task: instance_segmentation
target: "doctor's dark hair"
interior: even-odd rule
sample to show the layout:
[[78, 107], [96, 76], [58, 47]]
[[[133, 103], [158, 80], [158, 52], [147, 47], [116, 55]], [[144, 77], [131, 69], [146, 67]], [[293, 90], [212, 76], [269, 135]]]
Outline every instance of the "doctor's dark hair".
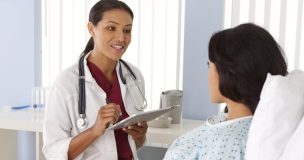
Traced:
[[283, 55], [283, 51], [271, 35], [263, 28], [251, 23], [247, 23], [215, 33], [211, 38], [209, 42], [209, 60], [215, 64], [219, 77], [219, 89], [222, 95], [234, 101], [245, 104], [250, 109], [252, 113], [254, 113], [260, 98], [262, 88], [267, 76], [267, 72], [273, 75], [281, 75], [285, 76], [287, 73], [287, 66]]
[[[131, 16], [132, 20], [134, 16], [132, 11], [128, 5], [121, 1], [117, 0], [99, 0], [91, 9], [89, 15], [89, 20], [95, 27], [98, 23], [98, 22], [102, 20], [104, 12], [114, 9], [121, 9], [126, 11]], [[91, 51], [94, 47], [94, 41], [92, 37], [91, 37], [88, 42], [85, 49], [84, 49], [83, 53], [86, 54]]]

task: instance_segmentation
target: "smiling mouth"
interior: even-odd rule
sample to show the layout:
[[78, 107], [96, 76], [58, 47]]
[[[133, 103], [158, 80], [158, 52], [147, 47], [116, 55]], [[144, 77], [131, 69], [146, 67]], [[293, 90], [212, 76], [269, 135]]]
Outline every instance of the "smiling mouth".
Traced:
[[123, 50], [125, 47], [122, 45], [111, 45], [111, 47], [117, 50]]

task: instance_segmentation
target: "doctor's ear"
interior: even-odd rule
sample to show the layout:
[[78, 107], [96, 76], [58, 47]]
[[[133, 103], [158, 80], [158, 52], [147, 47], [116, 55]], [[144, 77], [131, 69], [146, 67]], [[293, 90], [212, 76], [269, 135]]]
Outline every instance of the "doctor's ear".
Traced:
[[87, 27], [89, 32], [92, 37], [94, 37], [95, 33], [94, 35], [94, 27], [95, 27], [92, 22], [88, 22]]

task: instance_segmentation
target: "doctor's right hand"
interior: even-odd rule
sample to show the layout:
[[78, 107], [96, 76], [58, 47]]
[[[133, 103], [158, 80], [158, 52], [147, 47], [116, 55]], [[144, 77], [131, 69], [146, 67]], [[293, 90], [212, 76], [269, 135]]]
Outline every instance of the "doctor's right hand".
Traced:
[[102, 106], [99, 110], [97, 114], [97, 117], [95, 123], [92, 127], [91, 129], [96, 136], [98, 136], [103, 135], [106, 129], [109, 124], [112, 124], [118, 121], [119, 117], [121, 114], [120, 105], [118, 105], [114, 103], [110, 103], [105, 106]]

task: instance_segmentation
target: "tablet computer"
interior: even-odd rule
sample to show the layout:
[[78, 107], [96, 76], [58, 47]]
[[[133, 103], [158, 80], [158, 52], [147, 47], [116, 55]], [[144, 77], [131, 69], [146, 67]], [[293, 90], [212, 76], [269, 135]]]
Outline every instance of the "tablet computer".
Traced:
[[156, 110], [149, 111], [137, 114], [130, 116], [129, 117], [114, 124], [108, 128], [106, 129], [109, 130], [113, 130], [121, 128], [135, 124], [139, 123], [140, 122], [145, 121], [147, 122], [152, 120], [172, 110], [176, 108], [178, 106], [170, 106], [172, 107], [168, 107]]

